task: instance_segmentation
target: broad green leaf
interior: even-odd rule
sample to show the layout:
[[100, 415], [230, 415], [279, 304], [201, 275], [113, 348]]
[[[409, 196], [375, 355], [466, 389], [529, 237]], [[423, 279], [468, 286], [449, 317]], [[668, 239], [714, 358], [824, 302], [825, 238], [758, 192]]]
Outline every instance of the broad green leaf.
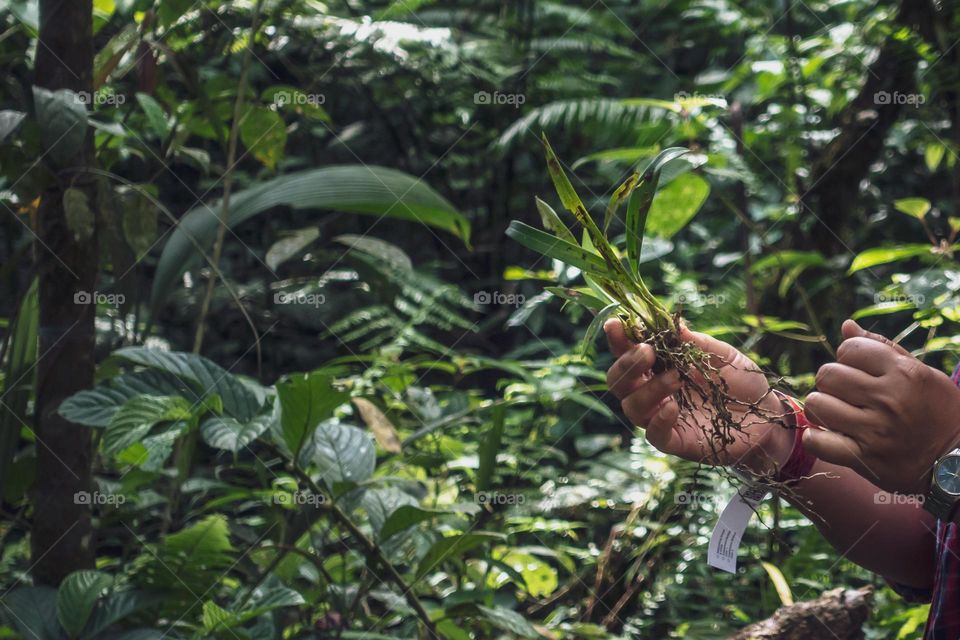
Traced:
[[247, 150], [258, 160], [271, 170], [275, 169], [278, 162], [283, 156], [287, 138], [286, 126], [283, 120], [277, 112], [266, 107], [250, 106], [242, 117], [240, 127], [240, 138]]
[[519, 613], [501, 606], [493, 607], [488, 607], [478, 604], [478, 608], [486, 619], [497, 628], [520, 637], [534, 639], [540, 637], [535, 628]]
[[87, 194], [82, 189], [70, 187], [64, 191], [62, 200], [67, 227], [76, 242], [85, 242], [93, 236], [95, 224], [95, 216], [89, 205]]
[[138, 103], [146, 116], [148, 128], [159, 141], [166, 141], [170, 131], [170, 124], [166, 113], [161, 105], [151, 96], [147, 94], [138, 92], [135, 97]]
[[272, 245], [268, 250], [265, 257], [265, 262], [271, 270], [276, 270], [282, 264], [298, 254], [313, 243], [320, 235], [319, 228], [312, 226], [294, 232], [290, 235], [279, 240]]
[[[452, 205], [424, 182], [400, 171], [376, 166], [339, 165], [287, 174], [261, 183], [233, 195], [230, 200], [229, 227], [234, 227], [257, 215], [279, 206], [287, 206], [294, 209], [331, 210], [413, 221], [447, 231], [469, 244], [470, 223]], [[208, 253], [214, 242], [220, 223], [220, 203], [216, 201], [196, 207], [183, 216], [164, 247], [154, 275], [151, 302], [154, 309], [164, 302], [184, 272], [195, 267], [199, 261], [198, 249]]]
[[[198, 594], [204, 592], [225, 578], [224, 571], [232, 565], [234, 548], [230, 541], [227, 519], [223, 514], [213, 514], [173, 534], [166, 536], [162, 542], [143, 552], [144, 564], [134, 576], [138, 581], [155, 589], [166, 589], [181, 592], [188, 589]], [[189, 602], [195, 602], [196, 594]]]
[[2, 596], [0, 609], [12, 615], [3, 615], [20, 633], [20, 637], [32, 640], [62, 640], [63, 632], [58, 622], [57, 609], [57, 592], [54, 588], [44, 586], [32, 587], [21, 587], [16, 588]]
[[418, 578], [422, 577], [428, 573], [437, 570], [443, 562], [450, 560], [464, 561], [462, 555], [469, 551], [485, 544], [504, 540], [504, 535], [490, 532], [471, 532], [444, 537], [434, 543], [420, 561], [416, 573]]
[[[143, 591], [133, 590], [125, 590], [121, 591], [113, 590], [103, 599], [99, 603], [91, 615], [83, 639], [93, 640], [101, 637], [104, 632], [118, 622], [157, 602], [158, 598], [157, 594], [150, 594]], [[145, 635], [134, 635], [137, 631], [130, 631], [116, 639], [125, 638], [129, 640], [159, 640], [157, 636]]]
[[90, 570], [81, 570], [69, 574], [60, 585], [57, 594], [57, 618], [70, 638], [76, 638], [80, 636], [98, 600], [113, 583], [113, 577], [101, 572]]
[[281, 432], [285, 442], [296, 459], [316, 427], [322, 422], [332, 417], [335, 409], [349, 400], [349, 394], [332, 387], [336, 372], [326, 369], [322, 369], [309, 373], [291, 375], [276, 386], [281, 411]]
[[258, 396], [255, 389], [210, 360], [192, 353], [165, 351], [140, 347], [126, 347], [113, 352], [112, 357], [123, 361], [172, 374], [184, 383], [190, 386], [201, 398], [212, 395], [217, 395], [221, 398], [224, 410], [227, 415], [243, 422], [258, 414], [264, 398]]
[[34, 86], [33, 91], [35, 114], [39, 128], [41, 142], [49, 157], [57, 167], [63, 167], [69, 164], [81, 150], [87, 133], [88, 117], [85, 103], [77, 93], [66, 89], [52, 91]]
[[894, 201], [894, 206], [898, 211], [922, 220], [931, 207], [930, 201], [923, 198], [916, 197], [900, 199]]
[[931, 255], [931, 246], [927, 244], [908, 244], [889, 247], [879, 247], [866, 250], [855, 256], [847, 272], [848, 275], [867, 268], [920, 256]]
[[501, 562], [510, 567], [522, 577], [525, 588], [533, 597], [542, 597], [549, 596], [558, 588], [559, 584], [557, 571], [548, 563], [530, 553], [521, 550], [504, 547], [495, 550], [494, 556]]
[[575, 267], [586, 273], [594, 273], [604, 277], [610, 277], [607, 265], [598, 255], [585, 249], [578, 244], [572, 243], [518, 221], [512, 221], [506, 231], [507, 235], [526, 247], [551, 258], [559, 260], [570, 266]]
[[410, 495], [394, 487], [385, 487], [365, 490], [361, 502], [361, 506], [368, 516], [371, 527], [376, 535], [382, 539], [387, 539], [382, 533], [382, 528], [389, 518], [399, 507], [418, 507], [418, 501]]
[[924, 153], [925, 164], [931, 172], [936, 171], [940, 164], [944, 156], [946, 149], [944, 145], [940, 143], [932, 143], [926, 145]]
[[329, 483], [344, 482], [362, 482], [372, 477], [376, 462], [376, 454], [373, 442], [367, 433], [358, 427], [332, 422], [324, 422], [317, 427], [304, 451], [323, 479]]
[[647, 230], [651, 233], [669, 239], [686, 225], [696, 214], [705, 201], [710, 191], [709, 183], [702, 177], [694, 173], [687, 173], [678, 177], [657, 193], [651, 206], [647, 222]]
[[110, 423], [106, 428], [101, 447], [107, 455], [117, 454], [131, 445], [140, 442], [158, 423], [188, 419], [191, 415], [191, 406], [182, 396], [159, 396], [143, 395], [131, 398], [117, 411]]
[[248, 421], [243, 423], [226, 416], [210, 416], [201, 425], [200, 432], [205, 442], [211, 447], [230, 451], [235, 453], [243, 449], [270, 428], [276, 421], [276, 417], [272, 412], [257, 416]]
[[415, 505], [400, 505], [389, 515], [379, 530], [380, 541], [386, 541], [396, 534], [424, 521], [457, 513], [473, 514], [479, 512], [479, 507], [474, 503], [456, 505], [446, 508], [426, 508]]
[[19, 128], [20, 124], [25, 120], [27, 114], [22, 112], [10, 110], [0, 110], [0, 143], [2, 143]]
[[413, 272], [413, 263], [409, 256], [399, 247], [387, 241], [365, 235], [351, 234], [343, 234], [334, 238], [334, 241], [344, 245], [355, 251], [385, 263], [394, 269], [403, 272]]
[[172, 374], [165, 371], [149, 369], [120, 375], [97, 385], [94, 389], [81, 391], [69, 397], [62, 402], [58, 410], [61, 416], [73, 423], [102, 428], [107, 426], [121, 406], [132, 397], [144, 394], [158, 396], [181, 395], [192, 404], [199, 402], [200, 397], [192, 388]]

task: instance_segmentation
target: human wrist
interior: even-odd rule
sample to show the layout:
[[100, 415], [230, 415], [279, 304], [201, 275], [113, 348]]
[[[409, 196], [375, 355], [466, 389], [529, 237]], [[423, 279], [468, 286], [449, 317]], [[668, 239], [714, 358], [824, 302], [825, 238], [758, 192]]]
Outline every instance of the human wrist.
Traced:
[[796, 422], [793, 410], [777, 392], [771, 391], [764, 399], [762, 409], [764, 415], [770, 416], [768, 423], [763, 426], [764, 432], [750, 448], [745, 456], [735, 465], [742, 468], [752, 475], [759, 477], [775, 477], [793, 453], [796, 443], [795, 432]]

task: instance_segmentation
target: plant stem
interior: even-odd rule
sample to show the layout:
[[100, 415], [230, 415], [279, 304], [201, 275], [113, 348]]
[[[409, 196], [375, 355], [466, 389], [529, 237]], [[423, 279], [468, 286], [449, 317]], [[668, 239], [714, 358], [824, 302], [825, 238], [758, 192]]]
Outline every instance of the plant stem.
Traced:
[[[257, 0], [252, 17], [250, 39], [244, 54], [234, 107], [225, 170], [223, 177], [224, 186], [221, 209], [220, 221], [212, 258], [214, 265], [219, 265], [226, 233], [228, 226], [230, 197], [233, 185], [233, 170], [236, 160], [240, 120], [242, 115], [247, 84], [248, 74], [252, 56], [252, 51], [259, 28], [263, 0]], [[199, 353], [203, 342], [206, 318], [208, 314], [217, 278], [215, 270], [210, 276], [201, 306], [193, 348], [193, 353]]]

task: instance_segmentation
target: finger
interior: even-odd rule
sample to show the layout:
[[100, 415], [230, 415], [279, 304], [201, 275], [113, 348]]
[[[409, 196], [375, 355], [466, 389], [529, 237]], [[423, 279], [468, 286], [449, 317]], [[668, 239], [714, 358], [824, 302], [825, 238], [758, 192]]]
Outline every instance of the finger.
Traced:
[[865, 411], [829, 394], [820, 392], [810, 393], [804, 406], [804, 412], [807, 418], [815, 424], [824, 426], [833, 431], [851, 435], [855, 434], [860, 427], [866, 422], [866, 415]]
[[738, 351], [731, 345], [706, 334], [689, 330], [684, 323], [681, 328], [681, 339], [685, 341], [690, 341], [697, 345], [701, 350], [710, 355], [711, 365], [719, 369], [733, 362], [738, 355]]
[[675, 400], [669, 398], [650, 419], [647, 423], [645, 432], [647, 440], [660, 451], [670, 454], [678, 453], [682, 444], [680, 435], [675, 428], [679, 415], [679, 406]]
[[621, 321], [616, 319], [609, 319], [604, 323], [603, 328], [607, 338], [609, 348], [614, 357], [618, 358], [625, 354], [634, 345], [626, 335]]
[[863, 337], [888, 345], [902, 355], [911, 355], [905, 348], [886, 337], [876, 333], [865, 330], [855, 320], [849, 319], [843, 322], [841, 329], [842, 333], [845, 339], [855, 337]]
[[863, 454], [858, 443], [846, 435], [826, 430], [809, 429], [804, 432], [802, 444], [806, 451], [827, 462], [852, 468], [864, 475], [865, 471], [871, 475], [875, 475], [869, 469], [863, 461]]
[[642, 344], [633, 346], [624, 355], [620, 356], [608, 370], [607, 375], [607, 384], [612, 394], [619, 399], [623, 399], [635, 389], [644, 383], [646, 374], [654, 364], [655, 356], [654, 349], [650, 345]]
[[890, 346], [867, 337], [855, 336], [847, 339], [842, 342], [837, 351], [837, 361], [865, 372], [874, 376], [881, 376], [887, 371], [899, 354]]
[[821, 366], [816, 375], [815, 384], [818, 391], [831, 395], [857, 407], [863, 407], [865, 399], [874, 395], [879, 389], [879, 379], [859, 369], [840, 363], [829, 363]]
[[644, 383], [624, 398], [622, 405], [624, 412], [633, 423], [641, 426], [647, 423], [655, 412], [660, 409], [666, 399], [679, 390], [681, 385], [679, 374], [675, 369], [665, 373], [657, 375]]

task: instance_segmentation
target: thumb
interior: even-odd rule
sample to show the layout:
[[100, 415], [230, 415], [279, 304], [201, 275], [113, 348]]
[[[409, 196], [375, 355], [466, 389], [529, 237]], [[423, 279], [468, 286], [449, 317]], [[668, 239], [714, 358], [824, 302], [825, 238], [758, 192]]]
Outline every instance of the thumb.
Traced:
[[692, 342], [703, 351], [711, 356], [710, 360], [710, 364], [718, 369], [734, 362], [740, 352], [731, 345], [706, 334], [692, 331], [684, 323], [681, 327], [680, 336], [682, 340]]
[[905, 348], [882, 335], [865, 330], [855, 320], [849, 319], [842, 324], [841, 331], [844, 339], [856, 337], [863, 337], [874, 340], [887, 345], [891, 347], [899, 353], [903, 355], [911, 355]]
[[632, 343], [626, 335], [621, 321], [614, 318], [611, 318], [604, 323], [603, 328], [607, 338], [609, 348], [614, 357], [618, 358], [630, 350]]

